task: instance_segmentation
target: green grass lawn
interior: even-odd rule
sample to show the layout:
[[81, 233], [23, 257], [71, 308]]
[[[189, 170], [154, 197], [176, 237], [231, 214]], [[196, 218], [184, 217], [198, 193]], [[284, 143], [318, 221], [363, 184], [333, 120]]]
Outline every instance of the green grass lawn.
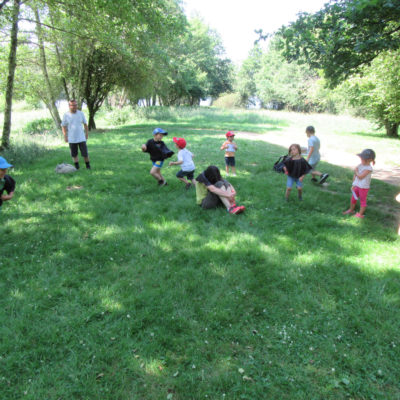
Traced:
[[[93, 170], [57, 176], [53, 170], [58, 163], [70, 161], [67, 144], [56, 146], [35, 162], [16, 167], [11, 173], [18, 185], [13, 201], [4, 204], [0, 217], [1, 250], [0, 267], [0, 399], [130, 399], [400, 399], [400, 270], [399, 241], [394, 213], [399, 208], [393, 197], [400, 189], [373, 179], [366, 219], [345, 218], [340, 214], [349, 204], [352, 172], [323, 162], [323, 170], [331, 174], [329, 187], [322, 188], [305, 179], [303, 202], [298, 202], [294, 192], [290, 203], [284, 203], [285, 177], [272, 171], [272, 165], [284, 149], [264, 142], [238, 139], [237, 177], [230, 178], [238, 193], [237, 202], [246, 206], [246, 213], [234, 217], [222, 209], [203, 211], [195, 203], [195, 194], [175, 178], [178, 167], [162, 168], [169, 185], [160, 189], [148, 173], [151, 166], [148, 155], [139, 151], [157, 125], [170, 130], [165, 143], [172, 148], [172, 136], [184, 136], [194, 156], [198, 173], [211, 163], [223, 168], [223, 153], [219, 149], [227, 129], [255, 132], [284, 131], [295, 124], [289, 114], [190, 112], [167, 115], [118, 128], [102, 130], [92, 134], [88, 144]], [[330, 125], [338, 127], [340, 117], [329, 116]]]

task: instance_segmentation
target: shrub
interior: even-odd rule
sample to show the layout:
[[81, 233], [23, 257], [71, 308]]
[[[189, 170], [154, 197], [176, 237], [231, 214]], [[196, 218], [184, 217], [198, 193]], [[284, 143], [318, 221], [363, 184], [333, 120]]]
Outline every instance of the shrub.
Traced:
[[54, 124], [53, 120], [50, 118], [39, 118], [41, 119], [34, 120], [30, 122], [28, 122], [22, 130], [23, 133], [31, 135], [49, 135], [47, 134], [55, 135], [59, 132], [58, 131]]
[[226, 109], [230, 109], [239, 108], [241, 105], [241, 99], [239, 94], [237, 93], [227, 93], [229, 94], [224, 94], [214, 101], [213, 106], [220, 108]]
[[122, 107], [124, 108], [120, 108], [114, 109], [106, 114], [105, 118], [110, 124], [115, 125], [123, 125], [127, 122], [132, 118], [132, 108], [130, 107]]

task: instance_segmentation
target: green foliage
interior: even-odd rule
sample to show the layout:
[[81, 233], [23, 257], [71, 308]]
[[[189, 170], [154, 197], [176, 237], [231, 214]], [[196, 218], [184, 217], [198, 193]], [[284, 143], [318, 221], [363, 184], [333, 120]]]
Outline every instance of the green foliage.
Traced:
[[219, 97], [213, 102], [213, 106], [216, 107], [224, 109], [233, 109], [238, 108], [243, 105], [242, 100], [242, 98], [239, 93], [226, 93], [228, 94], [223, 94]]
[[134, 113], [132, 107], [128, 106], [125, 107], [112, 109], [110, 112], [107, 112], [106, 117], [107, 122], [111, 123], [111, 124], [116, 126], [125, 124], [130, 120], [131, 120]]
[[57, 129], [54, 125], [54, 121], [50, 118], [42, 118], [40, 119], [34, 120], [27, 123], [23, 129], [22, 128], [23, 133], [31, 135], [46, 135], [50, 134], [54, 135], [58, 133]]
[[363, 65], [367, 65], [381, 53], [388, 50], [398, 49], [400, 45], [400, 2], [384, 0], [341, 0], [336, 2], [327, 3], [323, 9], [314, 14], [303, 14], [293, 23], [286, 27], [282, 27], [279, 33], [283, 39], [285, 57], [290, 61], [301, 60], [313, 68], [322, 69], [332, 86], [339, 84], [345, 78], [360, 70]]
[[397, 137], [397, 131], [400, 121], [400, 98], [399, 94], [400, 90], [400, 51], [383, 53], [374, 60], [369, 67], [364, 67], [362, 76], [354, 76], [345, 83], [344, 87], [352, 104], [362, 108], [365, 115], [377, 123], [378, 127], [385, 127], [389, 136]]
[[14, 165], [18, 165], [19, 167], [36, 162], [40, 158], [42, 157], [50, 151], [51, 151], [51, 144], [54, 144], [54, 140], [43, 137], [42, 138], [27, 136], [14, 136], [9, 147], [0, 154], [7, 159], [10, 163]]
[[[248, 207], [242, 216], [230, 216], [222, 209], [204, 211], [195, 205], [194, 191], [186, 191], [175, 177], [176, 168], [162, 168], [170, 184], [160, 189], [149, 173], [149, 158], [139, 147], [151, 134], [153, 122], [91, 135], [90, 149], [93, 169], [66, 176], [54, 175], [54, 166], [69, 153], [65, 144], [31, 165], [11, 171], [18, 184], [14, 199], [2, 206], [1, 217], [2, 256], [0, 260], [0, 310], [2, 399], [154, 399], [334, 399], [357, 398], [394, 399], [399, 397], [400, 326], [398, 250], [399, 242], [392, 223], [396, 188], [374, 180], [367, 217], [362, 222], [339, 214], [348, 202], [352, 171], [322, 163], [322, 167], [333, 176], [329, 191], [304, 181], [304, 201], [283, 204], [284, 178], [270, 169], [283, 148], [261, 141], [238, 138], [238, 176], [231, 180], [238, 193], [238, 202]], [[171, 116], [186, 118], [178, 124], [162, 119], [157, 123], [187, 140], [199, 172], [211, 162], [223, 167], [223, 152], [218, 151], [228, 123], [239, 131], [266, 132], [286, 135], [307, 118], [301, 114], [260, 112], [226, 112], [217, 109], [171, 109]], [[327, 126], [319, 124], [320, 132], [330, 131], [343, 120], [327, 116]], [[352, 141], [359, 146], [359, 137]]]

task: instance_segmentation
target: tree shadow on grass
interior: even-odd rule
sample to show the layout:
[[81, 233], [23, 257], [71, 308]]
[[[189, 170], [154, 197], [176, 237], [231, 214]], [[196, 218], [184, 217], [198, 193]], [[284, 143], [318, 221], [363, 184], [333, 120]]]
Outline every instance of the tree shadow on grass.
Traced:
[[[283, 204], [284, 176], [272, 172], [272, 163], [283, 151], [281, 147], [259, 142], [240, 141], [239, 176], [232, 181], [247, 209], [245, 215], [229, 216], [224, 209], [204, 211], [195, 205], [194, 193], [185, 191], [174, 177], [176, 169], [166, 170], [170, 185], [159, 190], [147, 172], [148, 155], [119, 148], [123, 144], [137, 147], [141, 138], [129, 134], [126, 140], [92, 145], [97, 170], [70, 176], [57, 176], [45, 169], [30, 186], [32, 175], [20, 176], [21, 202], [12, 204], [0, 230], [7, 239], [2, 248], [4, 263], [1, 268], [2, 336], [2, 374], [10, 383], [5, 389], [5, 396], [12, 398], [35, 371], [37, 377], [30, 387], [35, 397], [139, 398], [158, 399], [171, 393], [179, 399], [223, 396], [252, 398], [279, 397], [279, 393], [286, 393], [288, 398], [330, 397], [332, 381], [346, 376], [350, 383], [335, 387], [335, 396], [397, 396], [398, 350], [389, 344], [398, 342], [400, 276], [391, 254], [397, 256], [395, 235], [380, 220], [379, 213], [363, 222], [340, 217], [330, 194], [310, 185], [303, 203]], [[205, 164], [198, 164], [199, 170], [209, 162], [221, 165], [220, 138], [207, 137], [207, 144], [194, 134], [189, 134]], [[342, 198], [348, 200], [348, 181], [333, 183]], [[377, 365], [385, 371], [386, 381], [371, 380]], [[82, 190], [70, 193], [64, 189], [72, 183], [82, 185]], [[245, 382], [238, 368], [243, 368], [250, 381]], [[324, 164], [339, 175], [340, 168]], [[43, 160], [39, 168], [53, 161]], [[124, 163], [121, 154], [130, 157]]]

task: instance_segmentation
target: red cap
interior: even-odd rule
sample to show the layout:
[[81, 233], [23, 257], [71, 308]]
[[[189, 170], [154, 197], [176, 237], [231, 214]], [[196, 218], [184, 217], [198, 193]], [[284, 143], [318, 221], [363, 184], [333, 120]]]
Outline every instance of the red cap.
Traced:
[[183, 138], [179, 138], [173, 137], [174, 144], [175, 142], [179, 148], [182, 149], [186, 147], [186, 140]]
[[227, 139], [229, 137], [235, 136], [235, 135], [232, 131], [228, 131], [226, 134]]

